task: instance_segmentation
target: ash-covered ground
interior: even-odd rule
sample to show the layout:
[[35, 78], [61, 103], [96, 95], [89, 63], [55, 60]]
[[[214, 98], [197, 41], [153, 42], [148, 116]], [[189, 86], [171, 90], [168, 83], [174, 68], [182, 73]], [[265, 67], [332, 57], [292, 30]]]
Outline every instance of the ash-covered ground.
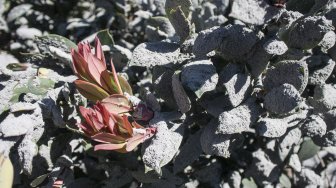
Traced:
[[[227, 188], [276, 187], [336, 187], [336, 33], [336, 0], [330, 0], [16, 0], [0, 0], [0, 187], [65, 187], [69, 188], [100, 187], [142, 187], [146, 188], [203, 187]], [[135, 100], [140, 100], [154, 111], [154, 118], [147, 122], [138, 122], [144, 126], [157, 128], [156, 134], [130, 153], [119, 153], [115, 151], [93, 151], [94, 142], [86, 137], [76, 125], [81, 119], [78, 107], [94, 104], [78, 93], [73, 83], [77, 78], [72, 72], [70, 50], [83, 40], [92, 44], [96, 36], [100, 38], [107, 61], [112, 58], [117, 71], [131, 84]]]

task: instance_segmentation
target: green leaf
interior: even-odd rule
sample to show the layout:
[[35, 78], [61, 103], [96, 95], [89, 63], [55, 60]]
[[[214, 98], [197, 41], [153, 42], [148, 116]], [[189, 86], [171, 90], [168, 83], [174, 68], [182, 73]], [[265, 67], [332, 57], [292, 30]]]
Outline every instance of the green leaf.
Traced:
[[314, 144], [314, 143], [310, 138], [305, 140], [304, 139], [303, 143], [302, 143], [299, 151], [298, 154], [300, 161], [303, 161], [312, 157], [317, 154], [317, 152], [322, 148]]
[[282, 186], [284, 188], [291, 188], [292, 186], [291, 187], [291, 182], [289, 178], [284, 174], [281, 174], [280, 179], [279, 177], [279, 182]]
[[166, 13], [177, 34], [178, 34], [180, 38], [180, 42], [183, 43], [186, 39], [192, 32], [191, 20], [189, 19], [190, 17], [192, 2], [189, 0], [167, 0], [165, 6]]
[[19, 63], [11, 63], [7, 65], [6, 68], [11, 70], [14, 71], [25, 71], [28, 67], [27, 65]]
[[14, 173], [13, 167], [11, 162], [10, 159], [2, 155], [0, 155], [0, 187], [3, 188], [11, 188], [13, 183]]
[[38, 77], [34, 78], [34, 77], [29, 79], [27, 84], [19, 87], [14, 87], [13, 91], [13, 95], [11, 99], [10, 98], [10, 102], [18, 102], [19, 98], [20, 95], [26, 93], [31, 93], [37, 95], [44, 96], [50, 89], [54, 88], [55, 84], [56, 83], [52, 80], [47, 78], [42, 78]]
[[123, 77], [118, 75], [119, 84], [120, 84], [122, 91], [127, 93], [131, 95], [133, 95], [132, 89], [127, 80]]
[[30, 186], [32, 187], [36, 187], [43, 183], [45, 179], [49, 176], [49, 173], [45, 174], [44, 174], [38, 177], [31, 182]]
[[244, 178], [242, 181], [242, 188], [258, 188], [258, 187], [255, 182], [253, 178], [247, 179], [249, 178]]
[[77, 49], [77, 45], [75, 43], [68, 39], [62, 36], [54, 34], [51, 34], [43, 36], [39, 37], [36, 37], [42, 39], [47, 39], [51, 41], [57, 41], [64, 45], [68, 48], [69, 52], [73, 47], [73, 49]]
[[112, 34], [110, 33], [108, 29], [104, 29], [106, 30], [102, 30], [98, 32], [97, 33], [97, 37], [99, 38], [102, 45], [113, 45], [115, 44], [114, 41]]
[[89, 82], [88, 82], [81, 80], [76, 80], [75, 83], [77, 90], [85, 97], [90, 100], [94, 102], [103, 100], [105, 98], [109, 96], [109, 95], [105, 90], [98, 86]]

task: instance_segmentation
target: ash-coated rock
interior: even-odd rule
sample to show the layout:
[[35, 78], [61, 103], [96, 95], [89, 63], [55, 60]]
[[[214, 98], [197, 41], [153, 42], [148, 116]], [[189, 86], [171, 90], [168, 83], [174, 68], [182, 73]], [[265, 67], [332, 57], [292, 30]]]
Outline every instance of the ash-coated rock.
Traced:
[[288, 49], [287, 44], [286, 46], [285, 42], [284, 42], [276, 39], [272, 39], [268, 41], [263, 45], [263, 46], [266, 52], [271, 55], [281, 55], [285, 53]]
[[321, 51], [325, 52], [323, 53], [327, 53], [327, 51], [335, 45], [336, 39], [336, 35], [334, 31], [330, 31], [326, 33], [321, 41], [321, 42], [317, 45], [321, 47]]
[[226, 89], [227, 94], [230, 102], [233, 107], [236, 107], [244, 101], [249, 95], [251, 91], [251, 80], [250, 76], [246, 74], [241, 74], [239, 73], [235, 75], [227, 82], [223, 84]]
[[139, 45], [135, 48], [133, 52], [132, 59], [129, 65], [131, 66], [152, 67], [158, 65], [163, 65], [172, 64], [176, 63], [180, 50], [178, 44], [171, 43], [165, 42], [153, 42], [151, 43], [143, 43]]
[[218, 49], [222, 41], [222, 40], [226, 33], [226, 28], [216, 26], [199, 32], [196, 38], [192, 49], [193, 53], [197, 56], [204, 56], [210, 52], [214, 50]]
[[317, 57], [313, 59], [313, 60], [309, 65], [308, 63], [309, 71], [309, 82], [307, 82], [311, 85], [319, 85], [324, 84], [327, 79], [329, 78], [333, 71], [335, 66], [335, 61], [325, 56], [320, 56], [322, 57]]
[[325, 34], [334, 29], [331, 23], [333, 23], [332, 22], [328, 20], [323, 16], [310, 16], [306, 17], [303, 17], [292, 23], [291, 27], [290, 27], [288, 32], [288, 36], [285, 40], [288, 46], [293, 48], [304, 49], [309, 49], [313, 48], [319, 44], [323, 38]]
[[189, 111], [191, 108], [191, 102], [181, 83], [180, 78], [180, 74], [175, 72], [172, 78], [172, 88], [175, 100], [179, 109], [182, 112], [180, 113], [185, 113]]
[[214, 155], [226, 158], [229, 158], [232, 152], [241, 145], [241, 144], [243, 140], [242, 135], [236, 134], [220, 134], [216, 133], [216, 130], [219, 125], [218, 124], [215, 120], [213, 120], [204, 128], [201, 137], [201, 144], [203, 152], [204, 152], [209, 155]]
[[311, 105], [313, 106], [315, 111], [318, 112], [326, 112], [336, 107], [336, 98], [334, 97], [336, 94], [336, 88], [332, 85], [328, 84], [325, 84], [321, 85], [317, 85], [314, 90], [314, 94], [313, 98], [310, 98]]
[[229, 16], [240, 20], [244, 22], [249, 24], [262, 25], [274, 16], [280, 11], [274, 7], [270, 6], [269, 5], [266, 0], [235, 0], [237, 1], [233, 1], [232, 7], [232, 11]]
[[275, 182], [280, 174], [280, 169], [270, 158], [270, 156], [260, 149], [252, 153], [253, 159], [253, 160], [246, 173], [250, 176], [252, 176], [256, 182], [257, 184], [262, 185], [268, 184], [270, 182]]
[[268, 69], [265, 76], [263, 81], [265, 89], [268, 91], [272, 90], [272, 89], [280, 86], [285, 83], [293, 85], [299, 92], [300, 93], [302, 93], [306, 87], [308, 82], [308, 67], [305, 61], [282, 61], [277, 63], [272, 67]]
[[157, 172], [161, 172], [161, 167], [165, 165], [171, 161], [175, 155], [178, 150], [182, 140], [182, 135], [176, 132], [174, 132], [163, 126], [159, 126], [158, 128], [157, 126], [157, 132], [152, 139], [147, 141], [142, 147], [143, 158], [142, 156], [142, 158], [145, 165], [147, 167]]
[[227, 30], [219, 49], [220, 54], [222, 55], [224, 59], [234, 61], [243, 61], [247, 59], [248, 54], [252, 51], [254, 47], [261, 38], [262, 38], [263, 34], [259, 32], [249, 28], [241, 25], [229, 25], [225, 27]]
[[311, 137], [311, 138], [316, 136], [321, 137], [325, 135], [327, 131], [327, 126], [323, 119], [318, 115], [311, 115], [302, 126], [302, 131], [304, 135]]
[[256, 131], [258, 135], [270, 138], [276, 138], [280, 137], [285, 134], [288, 126], [288, 123], [282, 119], [268, 118], [263, 118], [259, 120], [256, 125]]
[[246, 102], [235, 108], [229, 111], [226, 111], [220, 114], [218, 118], [219, 124], [219, 125], [216, 130], [216, 133], [221, 134], [231, 134], [244, 132], [249, 130], [251, 125], [256, 122], [259, 116], [263, 111], [260, 105], [256, 102], [254, 98], [249, 98]]
[[264, 106], [269, 112], [277, 114], [282, 114], [290, 112], [292, 110], [297, 107], [302, 100], [300, 94], [293, 85], [289, 84], [284, 84], [280, 86], [272, 89], [269, 93], [267, 93], [264, 99]]
[[205, 92], [211, 91], [215, 89], [218, 81], [218, 75], [215, 68], [213, 64], [210, 60], [198, 60], [189, 63], [183, 67], [181, 74], [181, 81], [184, 87], [194, 92], [195, 92], [196, 96], [200, 98]]

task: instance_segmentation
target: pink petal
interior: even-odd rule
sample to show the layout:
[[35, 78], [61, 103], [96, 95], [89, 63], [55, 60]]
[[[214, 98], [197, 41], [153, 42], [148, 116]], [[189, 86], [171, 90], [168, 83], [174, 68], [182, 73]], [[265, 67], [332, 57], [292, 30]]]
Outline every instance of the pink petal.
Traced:
[[101, 144], [94, 146], [94, 149], [95, 151], [100, 150], [115, 150], [122, 149], [126, 144], [127, 143], [124, 143], [120, 144]]
[[135, 148], [141, 143], [144, 141], [144, 135], [138, 135], [134, 136], [127, 141], [126, 147], [126, 151], [131, 151]]
[[101, 73], [106, 69], [103, 65], [102, 67], [102, 62], [91, 53], [86, 55], [88, 56], [88, 65], [89, 73], [91, 77], [95, 82], [101, 86], [103, 86], [102, 82], [101, 81]]
[[96, 57], [102, 61], [103, 65], [105, 68], [106, 70], [106, 64], [103, 49], [102, 51], [102, 46], [100, 41], [98, 37], [96, 35], [95, 40], [95, 53]]

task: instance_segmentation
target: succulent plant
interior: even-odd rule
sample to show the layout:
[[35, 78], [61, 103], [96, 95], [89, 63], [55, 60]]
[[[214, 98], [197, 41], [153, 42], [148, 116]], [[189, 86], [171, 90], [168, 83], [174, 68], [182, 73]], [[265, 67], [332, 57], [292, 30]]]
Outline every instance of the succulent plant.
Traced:
[[113, 150], [124, 153], [132, 151], [135, 147], [146, 140], [154, 135], [156, 128], [145, 128], [140, 125], [134, 121], [131, 123], [128, 116], [124, 114], [119, 116], [117, 113], [109, 112], [103, 103], [99, 102], [91, 108], [80, 107], [80, 114], [84, 117], [85, 121], [78, 124], [78, 127], [80, 127], [88, 137], [99, 143], [93, 148], [96, 150]]
[[93, 54], [91, 50], [91, 46], [87, 43], [78, 43], [78, 51], [74, 49], [71, 50], [72, 59], [73, 59], [72, 67], [74, 72], [78, 78], [75, 82], [76, 87], [81, 94], [88, 99], [95, 102], [100, 101], [112, 95], [117, 94], [121, 95], [125, 92], [129, 92], [129, 94], [132, 94], [131, 88], [126, 80], [120, 76], [118, 76], [114, 67], [112, 60], [111, 61], [112, 71], [110, 72], [107, 67], [104, 55], [101, 44], [99, 38], [96, 37], [95, 42], [95, 48]]

